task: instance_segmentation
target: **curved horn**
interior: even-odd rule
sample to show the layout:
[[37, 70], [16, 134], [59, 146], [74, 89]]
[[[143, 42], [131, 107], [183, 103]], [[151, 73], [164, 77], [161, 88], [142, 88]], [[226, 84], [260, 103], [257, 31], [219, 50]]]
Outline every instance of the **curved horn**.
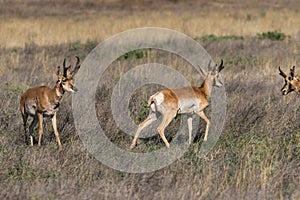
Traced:
[[223, 63], [223, 59], [221, 59], [221, 62], [218, 68], [219, 73], [222, 69], [224, 69]]
[[67, 67], [66, 66], [66, 58], [64, 58], [63, 65], [63, 76], [66, 77], [67, 77], [68, 72], [67, 74], [67, 72], [69, 69], [71, 65]]
[[285, 78], [288, 76], [281, 70], [280, 66], [279, 65], [279, 75], [280, 75]]
[[295, 75], [295, 66], [294, 66], [290, 68], [290, 74], [293, 78]]
[[66, 65], [66, 58], [64, 58], [63, 65], [64, 70], [66, 68], [65, 63]]
[[75, 75], [78, 71], [80, 67], [80, 63], [79, 65], [80, 61], [80, 58], [77, 56], [75, 56], [77, 60], [76, 63], [76, 64], [72, 72], [70, 73], [73, 75]]

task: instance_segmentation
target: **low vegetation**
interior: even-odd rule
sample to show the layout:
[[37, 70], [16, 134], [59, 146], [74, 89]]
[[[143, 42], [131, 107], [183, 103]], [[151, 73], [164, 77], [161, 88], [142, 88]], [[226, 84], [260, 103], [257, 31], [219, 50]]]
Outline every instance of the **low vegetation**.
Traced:
[[257, 36], [260, 39], [264, 39], [277, 40], [281, 41], [285, 39], [287, 37], [289, 37], [287, 35], [280, 31], [276, 30], [274, 31], [270, 31], [262, 33], [258, 33]]
[[[6, 59], [5, 72], [1, 77], [2, 82], [0, 104], [1, 109], [0, 158], [2, 168], [0, 173], [1, 197], [6, 199], [23, 198], [141, 198], [161, 199], [180, 198], [200, 199], [215, 198], [224, 199], [229, 198], [264, 199], [297, 198], [299, 183], [299, 153], [300, 131], [298, 98], [294, 93], [286, 97], [281, 96], [280, 89], [283, 83], [277, 71], [277, 65], [282, 65], [284, 69], [289, 67], [286, 63], [293, 62], [281, 52], [276, 52], [274, 58], [270, 53], [267, 60], [264, 50], [271, 45], [273, 49], [285, 49], [289, 55], [294, 55], [293, 50], [288, 43], [275, 43], [263, 44], [258, 40], [249, 38], [244, 40], [208, 41], [201, 43], [217, 61], [222, 56], [226, 67], [222, 73], [225, 83], [228, 101], [225, 129], [212, 151], [205, 157], [201, 159], [196, 156], [201, 145], [205, 124], [201, 121], [197, 136], [193, 144], [183, 157], [164, 169], [145, 174], [129, 174], [113, 170], [102, 164], [87, 152], [76, 132], [73, 121], [71, 106], [71, 96], [67, 95], [61, 105], [61, 109], [58, 113], [58, 125], [64, 147], [62, 151], [58, 151], [50, 121], [45, 120], [45, 132], [41, 146], [28, 147], [23, 144], [21, 117], [18, 108], [18, 96], [29, 87], [43, 82], [48, 85], [54, 84], [56, 64], [62, 62], [64, 54], [68, 57], [76, 55], [84, 58], [97, 43], [79, 44], [75, 51], [70, 44], [48, 47], [28, 46], [24, 49], [1, 49], [1, 60]], [[191, 77], [191, 66], [179, 57], [165, 52], [154, 50], [146, 50], [145, 59], [132, 56], [114, 62], [99, 83], [99, 89], [96, 96], [99, 122], [113, 142], [122, 148], [128, 149], [132, 138], [118, 129], [110, 112], [110, 97], [115, 83], [126, 71], [141, 62], [157, 62], [167, 64], [184, 73], [195, 85], [201, 82]], [[146, 101], [150, 95], [162, 87], [148, 84], [133, 95], [129, 108], [137, 124], [147, 116]], [[140, 139], [135, 152], [152, 151], [165, 146], [157, 135], [148, 139]], [[170, 141], [178, 127], [179, 120], [175, 119], [165, 132]], [[245, 48], [234, 53], [224, 50], [236, 46], [244, 46]], [[253, 47], [260, 50], [255, 52]]]
[[[293, 9], [294, 1], [276, 4], [276, 11], [268, 10], [269, 6], [274, 6], [273, 1], [258, 1], [227, 3], [219, 1], [210, 3], [200, 0], [190, 4], [177, 1], [167, 1], [159, 5], [145, 2], [132, 5], [127, 0], [125, 5], [118, 1], [106, 0], [99, 3], [86, 0], [76, 1], [53, 1], [57, 7], [51, 7], [52, 3], [33, 1], [20, 7], [17, 0], [0, 2], [6, 8], [0, 7], [0, 59], [0, 199], [299, 199], [300, 175], [300, 104], [299, 97], [295, 92], [283, 97], [280, 90], [284, 82], [278, 73], [278, 65], [286, 72], [291, 66], [296, 65], [296, 72], [300, 72], [300, 44], [298, 36], [299, 12]], [[45, 119], [42, 146], [27, 147], [23, 140], [23, 130], [19, 105], [20, 94], [30, 87], [43, 84], [51, 86], [55, 83], [57, 65], [61, 64], [64, 58], [72, 60], [76, 54], [82, 61], [97, 44], [114, 34], [124, 30], [145, 26], [157, 26], [179, 30], [195, 39], [203, 46], [216, 62], [223, 58], [225, 68], [222, 73], [227, 94], [227, 111], [225, 125], [221, 136], [212, 150], [203, 159], [196, 156], [202, 144], [205, 124], [201, 119], [195, 139], [187, 152], [180, 158], [169, 166], [151, 173], [133, 174], [117, 171], [102, 164], [88, 152], [79, 137], [74, 124], [72, 109], [71, 94], [66, 94], [61, 103], [57, 118], [63, 149], [59, 151], [51, 125], [51, 121]], [[129, 52], [114, 61], [105, 72], [97, 85], [96, 105], [98, 121], [109, 139], [121, 148], [128, 150], [132, 137], [118, 129], [111, 113], [111, 96], [115, 85], [122, 75], [135, 66], [147, 63], [159, 63], [172, 67], [182, 74], [194, 85], [200, 85], [201, 79], [190, 64], [178, 56], [171, 53], [153, 49], [141, 49]], [[137, 124], [147, 116], [147, 98], [163, 87], [159, 85], [150, 84], [142, 87], [134, 92], [128, 106], [130, 116]], [[134, 152], [151, 152], [165, 146], [158, 135], [147, 139], [139, 139]], [[167, 139], [171, 142], [179, 125], [180, 117], [177, 117], [166, 130]], [[159, 12], [162, 7], [169, 12]], [[150, 12], [147, 7], [156, 8]], [[201, 13], [194, 7], [203, 9]], [[246, 9], [241, 12], [235, 12], [240, 9]]]

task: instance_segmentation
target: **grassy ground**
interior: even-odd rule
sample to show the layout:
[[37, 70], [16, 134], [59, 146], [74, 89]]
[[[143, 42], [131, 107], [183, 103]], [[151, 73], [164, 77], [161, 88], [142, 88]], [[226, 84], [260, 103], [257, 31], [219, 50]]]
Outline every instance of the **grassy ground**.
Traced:
[[198, 1], [179, 2], [163, 1], [159, 3], [151, 3], [147, 1], [138, 3], [131, 1], [114, 1], [94, 2], [90, 5], [90, 0], [73, 1], [69, 2], [65, 1], [56, 1], [52, 2], [27, 0], [26, 3], [13, 3], [14, 1], [5, 2], [1, 4], [0, 33], [0, 47], [24, 47], [25, 44], [32, 42], [39, 45], [53, 45], [67, 43], [76, 41], [84, 43], [89, 40], [94, 40], [101, 41], [116, 33], [137, 27], [154, 26], [168, 28], [180, 31], [192, 37], [211, 34], [220, 35], [231, 35], [254, 36], [258, 33], [277, 30], [280, 30], [287, 34], [299, 39], [300, 35], [298, 27], [300, 20], [297, 3], [292, 1], [275, 4], [271, 2], [258, 3], [252, 0], [253, 6], [237, 2], [227, 3], [216, 2], [206, 3], [202, 0]]
[[[296, 26], [299, 20], [296, 2], [291, 1], [283, 3], [272, 4], [267, 1], [245, 4], [230, 2], [215, 1], [206, 4], [201, 1], [184, 3], [175, 1], [164, 1], [160, 5], [152, 4], [147, 1], [136, 3], [121, 3], [113, 0], [98, 2], [91, 5], [89, 1], [53, 1], [54, 3], [27, 0], [25, 4], [19, 4], [16, 0], [11, 2], [0, 1], [9, 10], [15, 10], [13, 14], [7, 11], [1, 10], [0, 51], [0, 164], [0, 199], [7, 199], [190, 199], [299, 199], [300, 177], [300, 150], [299, 95], [293, 94], [283, 97], [280, 92], [283, 82], [277, 71], [279, 64], [286, 72], [290, 66], [299, 64], [300, 42]], [[204, 127], [202, 120], [198, 132], [198, 136], [187, 153], [177, 161], [165, 168], [152, 173], [142, 174], [128, 174], [111, 169], [102, 164], [87, 152], [76, 132], [73, 120], [70, 94], [64, 96], [58, 116], [58, 125], [64, 149], [58, 151], [50, 120], [45, 120], [45, 130], [41, 147], [29, 147], [24, 145], [21, 119], [18, 102], [20, 94], [31, 86], [42, 84], [50, 85], [54, 84], [56, 66], [62, 63], [64, 56], [72, 60], [76, 54], [83, 59], [98, 43], [113, 34], [123, 30], [141, 26], [161, 26], [179, 30], [197, 39], [215, 61], [224, 59], [225, 68], [222, 72], [227, 94], [227, 112], [225, 126], [222, 134], [213, 150], [204, 159], [199, 159], [196, 153], [202, 142]], [[105, 75], [105, 79], [99, 82], [96, 105], [99, 121], [112, 141], [122, 147], [128, 147], [132, 138], [117, 129], [110, 112], [110, 96], [114, 85], [120, 76], [134, 65], [155, 61], [173, 67], [185, 74], [194, 85], [199, 83], [192, 74], [188, 64], [177, 56], [152, 49], [148, 55], [142, 58], [132, 57], [115, 61]], [[151, 85], [137, 91], [130, 103], [132, 114], [137, 122], [146, 117], [143, 111], [144, 101], [160, 87]], [[140, 140], [136, 152], [162, 147], [163, 143], [158, 136], [147, 140]], [[262, 36], [264, 32], [280, 30], [281, 35], [289, 36], [282, 40], [275, 39], [271, 36]], [[172, 140], [172, 134], [177, 128], [178, 123], [174, 122], [166, 131], [167, 138]], [[235, 15], [234, 9], [241, 9]], [[157, 9], [167, 9], [166, 13]], [[44, 5], [52, 6], [45, 10]], [[155, 12], [146, 8], [156, 9]]]

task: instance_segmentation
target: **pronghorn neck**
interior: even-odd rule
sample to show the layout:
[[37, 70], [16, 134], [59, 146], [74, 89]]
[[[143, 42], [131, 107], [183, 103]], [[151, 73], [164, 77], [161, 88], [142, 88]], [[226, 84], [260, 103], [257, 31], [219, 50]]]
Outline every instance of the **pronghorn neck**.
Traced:
[[298, 76], [295, 76], [296, 81], [295, 86], [297, 90], [298, 94], [300, 94], [300, 74], [296, 75]]
[[212, 86], [212, 81], [210, 81], [206, 78], [200, 87], [200, 90], [204, 93], [208, 100], [210, 98]]
[[56, 96], [58, 99], [59, 100], [60, 100], [65, 92], [65, 90], [63, 88], [61, 83], [57, 82], [56, 83], [53, 89], [55, 92]]

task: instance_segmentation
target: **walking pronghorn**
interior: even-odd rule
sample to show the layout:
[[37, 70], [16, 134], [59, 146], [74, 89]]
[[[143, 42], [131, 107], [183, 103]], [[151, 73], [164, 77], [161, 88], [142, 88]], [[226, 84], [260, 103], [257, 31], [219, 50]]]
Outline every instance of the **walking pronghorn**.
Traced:
[[191, 144], [192, 124], [192, 114], [198, 114], [206, 123], [206, 128], [205, 132], [204, 141], [207, 140], [210, 123], [210, 120], [205, 116], [204, 109], [209, 106], [209, 99], [211, 95], [212, 86], [222, 87], [223, 83], [219, 79], [219, 72], [224, 68], [222, 59], [219, 66], [216, 65], [212, 70], [207, 72], [200, 68], [202, 72], [206, 77], [204, 81], [200, 87], [193, 86], [191, 87], [185, 87], [170, 89], [165, 89], [156, 93], [149, 98], [148, 103], [150, 107], [149, 115], [143, 122], [139, 124], [137, 131], [131, 144], [130, 149], [134, 148], [135, 145], [140, 133], [144, 128], [148, 126], [153, 122], [158, 119], [158, 112], [161, 113], [163, 118], [161, 123], [157, 129], [160, 136], [168, 149], [170, 145], [165, 137], [164, 132], [165, 129], [177, 114], [188, 114], [188, 119], [187, 119], [189, 135], [189, 144]]
[[61, 144], [58, 129], [57, 131], [56, 112], [57, 112], [63, 95], [65, 91], [70, 92], [76, 92], [78, 88], [74, 87], [73, 78], [78, 71], [80, 67], [80, 59], [76, 56], [77, 61], [75, 67], [71, 72], [71, 65], [66, 68], [66, 59], [64, 59], [63, 64], [63, 74], [61, 74], [60, 67], [58, 65], [57, 75], [58, 79], [54, 87], [50, 88], [46, 86], [39, 86], [31, 88], [24, 92], [21, 97], [20, 102], [20, 108], [22, 115], [25, 134], [25, 141], [27, 144], [27, 134], [26, 127], [28, 116], [32, 116], [33, 120], [29, 128], [30, 138], [30, 143], [33, 147], [33, 138], [32, 136], [34, 127], [36, 126], [37, 122], [39, 122], [39, 134], [38, 145], [41, 146], [41, 140], [43, 132], [43, 117], [50, 117], [52, 120], [52, 124], [56, 138], [59, 148], [61, 148]]
[[285, 83], [281, 90], [283, 95], [287, 95], [289, 93], [293, 91], [297, 91], [295, 92], [300, 93], [300, 74], [295, 75], [295, 66], [294, 66], [290, 68], [290, 75], [288, 76], [282, 71], [280, 67], [279, 68], [279, 74], [285, 79]]

